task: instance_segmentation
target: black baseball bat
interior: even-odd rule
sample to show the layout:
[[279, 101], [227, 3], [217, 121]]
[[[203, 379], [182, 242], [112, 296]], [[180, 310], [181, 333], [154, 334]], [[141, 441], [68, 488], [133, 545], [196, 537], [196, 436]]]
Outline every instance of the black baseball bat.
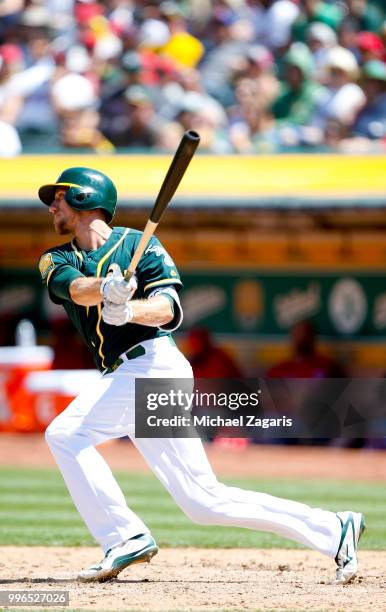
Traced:
[[183, 136], [176, 151], [163, 182], [137, 248], [130, 263], [129, 267], [125, 276], [125, 280], [128, 281], [134, 273], [139, 261], [145, 250], [148, 243], [160, 221], [163, 214], [166, 209], [179, 185], [186, 170], [197, 148], [200, 141], [200, 135], [191, 129], [183, 134]]

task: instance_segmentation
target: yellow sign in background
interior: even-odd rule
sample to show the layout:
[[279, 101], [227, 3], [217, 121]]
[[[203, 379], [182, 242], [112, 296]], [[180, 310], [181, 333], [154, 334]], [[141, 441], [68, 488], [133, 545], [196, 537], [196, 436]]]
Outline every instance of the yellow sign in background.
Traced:
[[[292, 155], [268, 156], [215, 156], [197, 155], [192, 161], [178, 191], [181, 197], [219, 198], [284, 197], [337, 197], [342, 199], [371, 197], [386, 198], [386, 156]], [[106, 172], [117, 185], [120, 197], [124, 199], [138, 198], [151, 199], [157, 194], [171, 160], [171, 155], [117, 155], [111, 156], [71, 155], [27, 156], [0, 160], [0, 199], [35, 199], [39, 185], [55, 181], [61, 171], [69, 166], [87, 166]]]

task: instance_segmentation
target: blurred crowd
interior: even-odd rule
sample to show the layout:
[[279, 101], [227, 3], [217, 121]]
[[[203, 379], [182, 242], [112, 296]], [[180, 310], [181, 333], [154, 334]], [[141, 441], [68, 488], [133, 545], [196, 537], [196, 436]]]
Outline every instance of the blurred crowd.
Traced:
[[352, 153], [385, 151], [386, 145], [386, 13], [384, 0], [104, 0], [0, 0], [0, 156], [12, 156], [24, 151], [47, 152], [65, 147], [107, 152], [120, 148], [173, 151], [185, 129], [195, 129], [202, 135], [202, 150], [215, 153], [265, 153], [296, 150], [334, 150]]

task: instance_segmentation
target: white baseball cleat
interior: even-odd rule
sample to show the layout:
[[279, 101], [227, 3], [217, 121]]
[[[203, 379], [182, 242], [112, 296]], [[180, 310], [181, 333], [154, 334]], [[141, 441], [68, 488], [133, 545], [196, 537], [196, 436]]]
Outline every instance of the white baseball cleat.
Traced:
[[342, 585], [349, 583], [356, 577], [358, 569], [357, 549], [359, 540], [365, 529], [364, 514], [347, 511], [336, 513], [342, 525], [341, 539], [335, 560], [337, 565], [336, 577], [332, 584]]
[[82, 571], [78, 574], [78, 579], [83, 582], [94, 582], [92, 581], [104, 582], [114, 578], [124, 569], [130, 565], [145, 562], [150, 562], [151, 558], [158, 552], [158, 548], [153, 537], [149, 534], [140, 534], [107, 551], [106, 555], [99, 564], [93, 565], [87, 569]]

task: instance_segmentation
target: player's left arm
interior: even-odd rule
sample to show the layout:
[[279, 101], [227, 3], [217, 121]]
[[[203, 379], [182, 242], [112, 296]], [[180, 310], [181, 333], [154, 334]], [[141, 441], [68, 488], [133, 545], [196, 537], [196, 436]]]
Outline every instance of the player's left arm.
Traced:
[[174, 310], [172, 305], [167, 296], [160, 294], [148, 299], [127, 301], [125, 304], [115, 304], [112, 302], [104, 301], [104, 306], [102, 310], [102, 318], [104, 322], [111, 325], [120, 326], [130, 323], [134, 323], [164, 329], [168, 329], [167, 327], [174, 318]]
[[179, 327], [183, 318], [181, 305], [178, 295], [178, 291], [182, 284], [177, 270], [173, 261], [156, 237], [153, 236], [137, 268], [138, 285], [145, 299], [135, 299], [127, 302], [123, 305], [114, 305], [105, 300], [102, 317], [105, 322], [114, 325], [122, 325], [129, 322], [159, 328], [166, 331], [173, 331]]
[[167, 296], [163, 294], [159, 294], [147, 299], [131, 301], [131, 304], [133, 315], [131, 322], [152, 327], [156, 327], [164, 329], [171, 323], [174, 318], [174, 310], [173, 305], [170, 301]]
[[161, 298], [169, 301], [170, 309], [170, 318], [156, 326], [166, 331], [173, 331], [179, 327], [183, 318], [182, 310], [178, 294], [182, 284], [178, 271], [173, 260], [167, 252], [156, 236], [153, 236], [140, 261], [137, 270], [138, 283], [143, 285], [143, 293], [148, 302], [156, 298]]
[[160, 329], [171, 332], [176, 330], [181, 324], [183, 320], [183, 313], [178, 293], [177, 287], [173, 286], [166, 286], [168, 285], [159, 287], [151, 292], [148, 301], [152, 300], [158, 297], [166, 298], [169, 302], [171, 312], [171, 316], [169, 320], [164, 322], [160, 325], [157, 325]]

